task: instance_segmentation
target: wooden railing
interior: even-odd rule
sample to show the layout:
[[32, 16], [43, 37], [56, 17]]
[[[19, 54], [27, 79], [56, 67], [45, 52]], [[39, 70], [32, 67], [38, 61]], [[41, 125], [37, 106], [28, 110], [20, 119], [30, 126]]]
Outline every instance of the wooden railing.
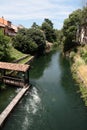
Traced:
[[5, 76], [4, 75], [2, 79], [4, 83], [16, 86], [23, 87], [25, 84], [24, 80], [12, 77]]

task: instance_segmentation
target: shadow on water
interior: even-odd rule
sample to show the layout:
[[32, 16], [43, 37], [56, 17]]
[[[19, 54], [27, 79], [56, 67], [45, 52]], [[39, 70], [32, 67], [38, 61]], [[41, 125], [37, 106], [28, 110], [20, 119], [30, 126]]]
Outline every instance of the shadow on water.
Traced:
[[[59, 62], [61, 67], [62, 72], [61, 77], [61, 83], [63, 87], [67, 89], [68, 88], [70, 88], [71, 91], [71, 88], [79, 90], [78, 89], [78, 87], [73, 87], [71, 86], [74, 84], [76, 86], [76, 83], [72, 77], [72, 75], [70, 67], [70, 62], [68, 58], [64, 57], [61, 55], [60, 56]], [[65, 81], [66, 81], [66, 82], [65, 83]], [[77, 86], [78, 86], [78, 85], [77, 84]]]
[[[38, 79], [42, 76], [45, 69], [48, 68], [49, 65], [51, 61], [53, 53], [55, 53], [55, 51], [52, 51], [52, 52], [45, 55], [41, 57], [36, 58], [33, 63], [30, 64], [32, 69], [30, 71], [30, 77], [34, 79], [34, 78], [37, 79]], [[32, 70], [33, 68], [33, 72]]]
[[84, 103], [82, 99], [80, 99], [81, 94], [77, 92], [79, 91], [79, 84], [73, 79], [72, 74], [70, 67], [71, 65], [69, 64], [71, 64], [68, 58], [64, 57], [61, 55], [60, 56], [60, 60], [59, 58], [60, 62], [59, 61], [61, 68], [62, 72], [61, 77], [61, 83], [63, 88], [67, 94], [67, 97], [69, 94], [69, 98], [70, 100], [70, 96], [72, 100], [74, 96], [74, 100], [72, 101], [78, 100], [81, 105], [82, 103], [84, 107]]
[[10, 102], [14, 97], [17, 93], [16, 90], [18, 90], [11, 86], [10, 87], [7, 85], [5, 85], [5, 88], [1, 90], [0, 91], [0, 114]]

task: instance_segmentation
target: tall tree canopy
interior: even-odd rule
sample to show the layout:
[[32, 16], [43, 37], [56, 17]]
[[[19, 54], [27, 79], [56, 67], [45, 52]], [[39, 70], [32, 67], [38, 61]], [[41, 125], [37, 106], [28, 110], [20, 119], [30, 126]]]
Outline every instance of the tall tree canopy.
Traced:
[[29, 29], [23, 29], [19, 30], [18, 34], [15, 36], [13, 40], [14, 44], [13, 44], [15, 48], [16, 48], [21, 51], [25, 53], [31, 53], [29, 54], [38, 53], [39, 54], [40, 52], [40, 54], [44, 52], [45, 48], [45, 37], [43, 33], [40, 29], [34, 28], [33, 27]]
[[40, 26], [37, 25], [36, 22], [34, 22], [31, 27], [35, 29], [40, 29]]
[[65, 19], [63, 27], [63, 33], [65, 37], [64, 46], [64, 52], [67, 51], [76, 45], [76, 41], [75, 43], [76, 39], [76, 34], [78, 27], [78, 25], [79, 27], [81, 23], [82, 11], [79, 9], [73, 12], [73, 13], [69, 15], [69, 18]]
[[56, 40], [56, 34], [54, 29], [53, 28], [53, 22], [52, 24], [51, 20], [47, 19], [44, 19], [44, 23], [43, 21], [41, 28], [44, 32], [46, 37], [46, 40], [50, 42], [55, 42]]
[[87, 23], [87, 6], [83, 8], [82, 13], [82, 21], [81, 19], [82, 24]]

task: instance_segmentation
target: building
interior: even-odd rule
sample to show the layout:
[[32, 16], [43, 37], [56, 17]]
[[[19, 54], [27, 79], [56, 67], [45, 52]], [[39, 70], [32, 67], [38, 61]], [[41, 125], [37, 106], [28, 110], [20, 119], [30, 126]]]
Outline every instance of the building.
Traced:
[[26, 28], [24, 26], [20, 24], [19, 26], [18, 24], [18, 29], [21, 29]]
[[5, 35], [11, 36], [15, 36], [18, 30], [18, 27], [14, 25], [13, 25], [11, 21], [7, 21], [6, 18], [5, 20], [3, 16], [1, 19], [0, 17], [0, 29], [3, 29]]

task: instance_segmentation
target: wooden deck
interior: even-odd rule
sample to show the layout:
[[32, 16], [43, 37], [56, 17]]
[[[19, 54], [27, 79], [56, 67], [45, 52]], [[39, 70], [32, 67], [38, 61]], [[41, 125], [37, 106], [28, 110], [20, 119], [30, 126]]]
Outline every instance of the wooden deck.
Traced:
[[17, 104], [26, 92], [29, 88], [29, 86], [26, 87], [25, 85], [25, 87], [21, 89], [21, 90], [17, 95], [6, 108], [0, 115], [0, 127], [1, 127], [6, 119], [9, 115], [13, 109]]

